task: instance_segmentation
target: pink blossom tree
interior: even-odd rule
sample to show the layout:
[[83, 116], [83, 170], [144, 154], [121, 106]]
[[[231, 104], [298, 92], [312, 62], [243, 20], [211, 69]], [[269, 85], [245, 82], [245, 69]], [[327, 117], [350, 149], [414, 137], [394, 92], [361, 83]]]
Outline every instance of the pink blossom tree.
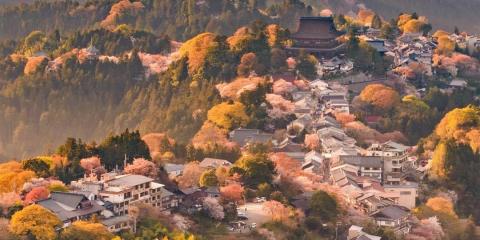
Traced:
[[154, 163], [143, 158], [137, 158], [135, 159], [134, 159], [132, 164], [128, 164], [125, 168], [124, 171], [129, 174], [134, 174], [146, 176], [151, 177], [156, 177], [158, 172], [158, 169]]
[[305, 137], [304, 143], [307, 148], [311, 150], [318, 150], [320, 147], [320, 140], [318, 134], [314, 133], [310, 134], [306, 134]]
[[97, 156], [93, 156], [93, 157], [81, 159], [80, 162], [80, 166], [85, 169], [88, 173], [90, 173], [96, 168], [101, 166], [101, 162], [99, 157]]
[[222, 220], [225, 216], [224, 209], [222, 205], [221, 206], [219, 202], [216, 198], [210, 197], [208, 197], [203, 200], [203, 206], [206, 211], [207, 209], [207, 211], [211, 217], [217, 220]]

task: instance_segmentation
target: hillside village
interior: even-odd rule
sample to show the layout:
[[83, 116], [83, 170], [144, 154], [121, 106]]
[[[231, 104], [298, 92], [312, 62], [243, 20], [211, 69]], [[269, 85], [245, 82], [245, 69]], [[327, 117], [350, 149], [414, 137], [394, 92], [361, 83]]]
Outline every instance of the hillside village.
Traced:
[[[116, 104], [131, 103], [136, 118], [112, 108], [105, 109], [109, 114], [122, 113], [113, 120], [116, 129], [132, 126], [135, 119], [148, 114], [157, 115], [138, 125], [141, 132], [126, 130], [119, 135], [111, 134], [102, 142], [89, 144], [73, 138], [44, 156], [0, 164], [0, 207], [2, 219], [0, 231], [10, 232], [4, 239], [133, 239], [344, 239], [350, 240], [411, 239], [479, 239], [479, 212], [471, 207], [479, 203], [478, 178], [469, 173], [467, 177], [457, 176], [464, 171], [478, 171], [480, 143], [479, 70], [480, 37], [459, 32], [438, 31], [433, 34], [426, 18], [415, 14], [401, 14], [397, 22], [388, 23], [368, 9], [354, 17], [336, 15], [326, 9], [318, 16], [298, 17], [298, 29], [283, 29], [277, 25], [254, 23], [225, 38], [206, 32], [182, 43], [159, 37], [152, 46], [140, 45], [154, 37], [123, 26], [111, 31], [135, 49], [117, 54], [118, 47], [106, 53], [105, 46], [96, 46], [93, 37], [78, 47], [47, 52], [36, 48], [10, 54], [9, 58], [24, 62], [18, 76], [25, 76], [26, 81], [42, 76], [53, 79], [63, 74], [80, 75], [92, 66], [96, 76], [107, 76], [108, 71], [123, 69], [117, 79], [129, 78], [123, 86], [117, 85], [114, 78], [107, 77], [101, 88], [130, 88]], [[162, 133], [152, 131], [151, 122], [176, 122], [175, 131], [164, 124]], [[178, 140], [180, 134], [194, 130], [186, 143]], [[25, 92], [11, 87], [4, 98]], [[48, 113], [41, 113], [43, 121], [55, 121]], [[151, 110], [152, 105], [168, 105], [168, 107]], [[90, 83], [77, 82], [85, 91]], [[176, 96], [186, 97], [181, 102], [174, 100]]]

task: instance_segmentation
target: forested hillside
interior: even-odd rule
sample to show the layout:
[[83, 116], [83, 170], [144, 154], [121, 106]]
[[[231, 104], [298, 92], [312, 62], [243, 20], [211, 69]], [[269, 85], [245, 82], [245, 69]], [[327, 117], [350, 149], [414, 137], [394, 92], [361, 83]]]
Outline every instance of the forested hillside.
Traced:
[[432, 25], [439, 29], [444, 29], [451, 32], [456, 26], [465, 31], [473, 33], [480, 33], [480, 25], [476, 24], [475, 23], [480, 21], [480, 15], [477, 13], [480, 8], [480, 0], [398, 0], [394, 1], [386, 0], [361, 0], [367, 7], [372, 9], [387, 18], [392, 18], [397, 17], [399, 12], [416, 12], [421, 15], [428, 17]]
[[416, 12], [420, 15], [425, 16], [429, 19], [432, 25], [437, 29], [444, 29], [452, 32], [455, 26], [459, 27], [463, 30], [473, 33], [480, 33], [480, 26], [472, 23], [479, 22], [480, 18], [477, 12], [480, 7], [480, 0], [394, 0], [396, 1], [388, 0], [305, 0], [304, 2], [318, 9], [325, 7], [329, 7], [336, 12], [340, 12], [347, 14], [351, 11], [355, 12], [361, 7], [366, 7], [375, 11], [386, 19], [396, 18], [402, 12]]
[[75, 1], [58, 1], [52, 2], [38, 1], [33, 4], [5, 7], [0, 7], [0, 39], [14, 39], [22, 37], [34, 30], [40, 30], [44, 32], [51, 32], [55, 29], [66, 33], [98, 27], [110, 28], [122, 23], [126, 23], [139, 29], [145, 29], [157, 34], [166, 34], [177, 40], [184, 40], [205, 31], [230, 35], [237, 28], [257, 19], [267, 22], [276, 23], [289, 27], [295, 27], [295, 20], [300, 16], [310, 15], [312, 10], [299, 0], [284, 0], [270, 6], [264, 11], [258, 11], [266, 7], [265, 1], [224, 0], [220, 1], [214, 0], [203, 1], [187, 0], [164, 0], [160, 1], [148, 0], [133, 2], [127, 1], [99, 0], [82, 3]]
[[[216, 88], [217, 84], [233, 80], [236, 75], [237, 65], [244, 61], [242, 55], [250, 53], [262, 63], [257, 72], [261, 74], [272, 68], [282, 67], [285, 62], [285, 53], [280, 49], [270, 50], [287, 36], [287, 31], [276, 26], [269, 29], [267, 37], [264, 23], [252, 22], [249, 28], [243, 28], [229, 38], [212, 33], [199, 34], [182, 45], [165, 34], [156, 34], [149, 31], [135, 30], [132, 24], [121, 24], [118, 17], [113, 23], [71, 33], [59, 31], [34, 31], [15, 41], [8, 40], [0, 43], [0, 108], [3, 112], [0, 118], [0, 159], [30, 157], [38, 154], [51, 152], [68, 137], [72, 136], [89, 141], [99, 141], [109, 134], [123, 131], [127, 128], [140, 130], [142, 134], [159, 131], [168, 133], [181, 143], [187, 143], [200, 128], [207, 117], [207, 110], [219, 101], [220, 97]], [[308, 8], [298, 4], [298, 11], [289, 14], [293, 16], [306, 14]], [[175, 29], [182, 35], [188, 27]], [[287, 4], [278, 7], [277, 11], [291, 7]], [[249, 114], [256, 114], [255, 109], [249, 109]], [[250, 66], [244, 66], [245, 71], [250, 72]], [[69, 3], [64, 3], [66, 8], [73, 6]], [[186, 22], [186, 26], [195, 26], [195, 24]], [[191, 32], [203, 31], [201, 27]], [[34, 6], [44, 6], [38, 2]], [[242, 17], [245, 21], [249, 21], [247, 17]], [[229, 31], [235, 30], [229, 26]]]

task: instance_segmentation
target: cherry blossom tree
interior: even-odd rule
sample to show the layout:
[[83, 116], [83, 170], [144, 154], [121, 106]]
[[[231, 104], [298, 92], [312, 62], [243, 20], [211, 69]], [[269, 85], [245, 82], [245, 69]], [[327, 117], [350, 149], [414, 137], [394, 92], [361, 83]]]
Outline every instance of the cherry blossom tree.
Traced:
[[269, 109], [268, 112], [269, 116], [273, 118], [280, 118], [284, 117], [289, 114], [293, 113], [295, 107], [294, 103], [283, 98], [282, 96], [274, 94], [266, 94], [266, 98], [267, 102], [269, 102], [273, 109]]
[[211, 217], [217, 220], [222, 220], [225, 216], [224, 209], [222, 205], [220, 205], [220, 204], [216, 198], [210, 197], [208, 197], [203, 200], [203, 205], [204, 209], [208, 212]]
[[101, 162], [99, 157], [97, 156], [93, 156], [93, 157], [81, 159], [80, 162], [81, 167], [84, 168], [87, 172], [91, 173], [93, 170], [94, 169], [101, 166]]
[[128, 164], [125, 168], [124, 170], [126, 173], [133, 174], [148, 176], [153, 178], [157, 176], [158, 170], [157, 166], [154, 163], [143, 158], [137, 158], [135, 159], [134, 159], [132, 164]]
[[320, 140], [318, 134], [314, 133], [310, 134], [306, 134], [305, 137], [304, 143], [307, 148], [311, 150], [318, 150], [320, 147]]
[[414, 228], [412, 230], [406, 237], [406, 240], [440, 240], [444, 238], [445, 234], [442, 227], [439, 222], [438, 218], [434, 216], [426, 219], [422, 219], [418, 225]]
[[282, 95], [286, 93], [289, 93], [296, 89], [295, 85], [283, 79], [279, 79], [273, 83], [272, 89], [274, 94]]
[[49, 194], [49, 192], [47, 188], [43, 187], [34, 187], [30, 192], [26, 194], [25, 199], [25, 203], [28, 204], [34, 203], [34, 202], [48, 198]]
[[290, 209], [278, 201], [272, 200], [263, 203], [263, 208], [270, 216], [272, 221], [276, 221], [285, 222], [288, 218], [290, 215]]
[[196, 161], [189, 163], [185, 165], [182, 176], [179, 176], [177, 179], [178, 184], [180, 188], [186, 188], [194, 186], [198, 186], [199, 180], [203, 172], [203, 169], [198, 165], [200, 164]]
[[236, 183], [232, 183], [228, 185], [220, 188], [220, 192], [223, 199], [230, 201], [235, 201], [233, 202], [239, 201], [241, 200], [244, 192], [244, 189], [240, 184]]

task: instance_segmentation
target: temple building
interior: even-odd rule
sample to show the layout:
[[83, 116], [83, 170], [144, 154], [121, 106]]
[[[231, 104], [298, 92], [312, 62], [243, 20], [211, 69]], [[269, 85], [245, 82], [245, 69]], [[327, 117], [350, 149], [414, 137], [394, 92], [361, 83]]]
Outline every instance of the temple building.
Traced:
[[290, 36], [294, 44], [287, 49], [292, 53], [297, 53], [302, 50], [315, 55], [318, 57], [332, 57], [338, 54], [344, 53], [345, 45], [337, 40], [337, 38], [344, 34], [337, 30], [334, 23], [333, 17], [301, 17], [297, 31]]

